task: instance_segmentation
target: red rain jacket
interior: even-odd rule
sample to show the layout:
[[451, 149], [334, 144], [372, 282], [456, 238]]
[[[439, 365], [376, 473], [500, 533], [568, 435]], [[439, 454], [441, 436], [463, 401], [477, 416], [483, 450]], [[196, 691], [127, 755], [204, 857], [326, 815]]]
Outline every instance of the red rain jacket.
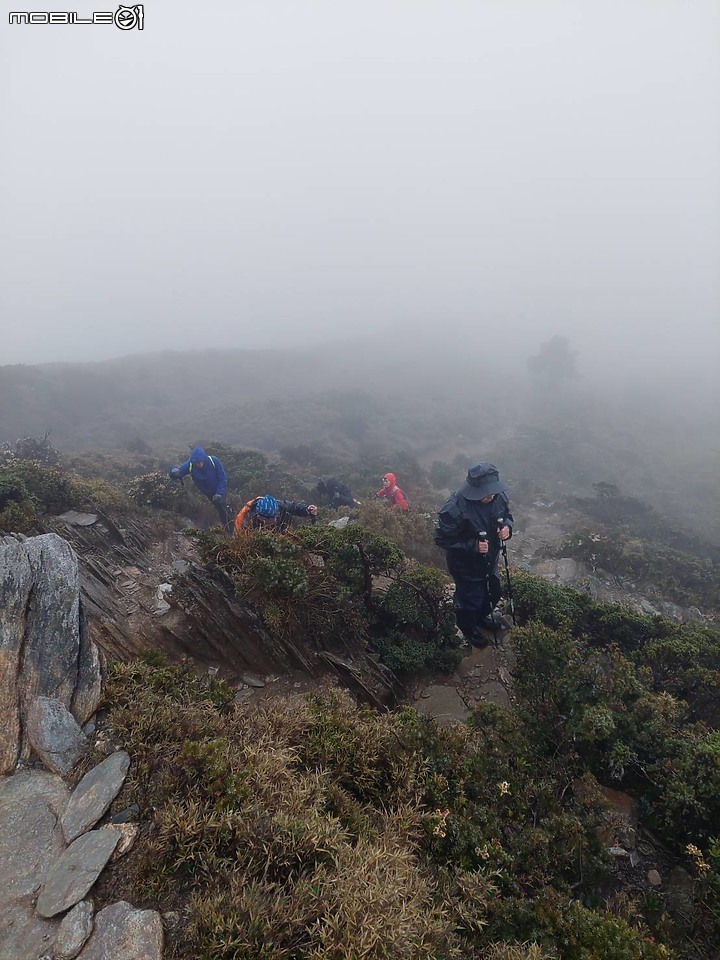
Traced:
[[375, 496], [384, 498], [388, 501], [388, 505], [390, 509], [398, 508], [402, 510], [407, 510], [408, 506], [407, 500], [403, 492], [396, 484], [396, 476], [392, 473], [386, 473], [383, 479], [389, 480], [390, 484], [387, 489], [384, 487], [377, 492]]

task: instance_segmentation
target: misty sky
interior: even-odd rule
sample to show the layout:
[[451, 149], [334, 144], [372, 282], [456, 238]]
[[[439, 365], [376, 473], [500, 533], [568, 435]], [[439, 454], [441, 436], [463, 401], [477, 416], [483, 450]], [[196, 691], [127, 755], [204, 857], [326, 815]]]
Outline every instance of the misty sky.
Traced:
[[95, 359], [165, 349], [278, 346], [364, 335], [395, 338], [439, 330], [483, 348], [527, 353], [555, 332], [568, 335], [588, 363], [607, 363], [619, 350], [637, 357], [717, 368], [720, 313], [720, 3], [716, 0], [401, 0], [149, 0], [142, 31], [123, 32], [112, 26], [10, 26], [9, 10], [115, 10], [116, 3], [75, 1], [28, 6], [3, 0], [0, 27], [0, 363]]

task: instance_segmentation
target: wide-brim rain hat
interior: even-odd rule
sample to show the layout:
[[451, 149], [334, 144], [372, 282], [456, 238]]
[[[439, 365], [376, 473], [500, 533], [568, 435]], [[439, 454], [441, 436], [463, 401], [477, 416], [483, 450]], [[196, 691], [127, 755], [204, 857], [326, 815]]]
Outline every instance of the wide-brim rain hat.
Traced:
[[481, 463], [470, 468], [465, 481], [458, 490], [458, 494], [469, 500], [480, 500], [488, 496], [504, 492], [507, 487], [500, 481], [498, 468], [493, 463]]

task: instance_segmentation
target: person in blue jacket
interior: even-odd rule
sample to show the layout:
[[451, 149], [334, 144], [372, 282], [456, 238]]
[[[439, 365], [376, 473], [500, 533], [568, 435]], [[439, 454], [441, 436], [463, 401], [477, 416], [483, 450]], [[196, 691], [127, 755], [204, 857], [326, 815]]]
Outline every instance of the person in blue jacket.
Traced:
[[172, 468], [168, 471], [170, 478], [179, 479], [189, 475], [196, 486], [212, 503], [217, 511], [223, 526], [229, 529], [232, 525], [232, 521], [225, 498], [227, 487], [227, 476], [223, 465], [219, 458], [207, 454], [202, 447], [196, 447], [185, 462]]

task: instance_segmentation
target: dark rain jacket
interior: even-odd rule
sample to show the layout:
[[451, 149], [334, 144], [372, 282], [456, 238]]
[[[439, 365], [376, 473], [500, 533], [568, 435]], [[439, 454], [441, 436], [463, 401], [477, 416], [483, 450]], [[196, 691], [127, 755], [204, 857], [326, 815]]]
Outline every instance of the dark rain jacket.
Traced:
[[[487, 575], [496, 572], [501, 543], [497, 533], [500, 518], [509, 527], [512, 536], [513, 519], [507, 497], [504, 493], [498, 494], [492, 502], [485, 504], [478, 500], [473, 502], [455, 492], [441, 508], [434, 538], [437, 545], [445, 550], [448, 570], [453, 578], [478, 581], [484, 580]], [[490, 550], [486, 554], [480, 554], [477, 550], [478, 535], [481, 530], [486, 532]]]
[[354, 506], [354, 502], [350, 486], [334, 477], [331, 477], [324, 480], [324, 492], [330, 499], [331, 506], [335, 507], [342, 506]]
[[[222, 463], [217, 457], [206, 454], [203, 448], [198, 447], [193, 450], [189, 458], [179, 466], [178, 476], [183, 477], [189, 474], [192, 480], [202, 493], [211, 498], [215, 495], [225, 496], [227, 488], [227, 476]], [[200, 468], [197, 463], [204, 460], [204, 467]]]

